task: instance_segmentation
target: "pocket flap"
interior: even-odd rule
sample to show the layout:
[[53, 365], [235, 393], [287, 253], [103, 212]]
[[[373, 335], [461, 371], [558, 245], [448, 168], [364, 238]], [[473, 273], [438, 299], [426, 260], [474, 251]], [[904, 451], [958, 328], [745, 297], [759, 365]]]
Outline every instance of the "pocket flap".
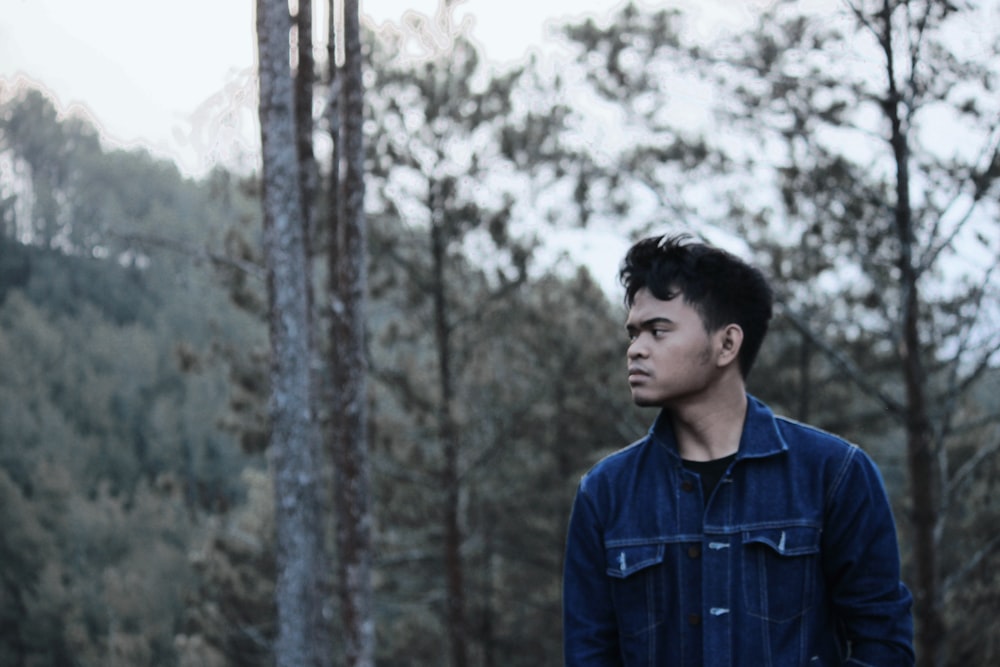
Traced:
[[618, 578], [626, 578], [639, 571], [662, 562], [665, 554], [665, 545], [661, 543], [649, 543], [607, 547], [606, 551], [607, 557], [607, 575]]
[[818, 553], [820, 549], [820, 529], [812, 526], [787, 526], [783, 527], [775, 527], [757, 528], [744, 531], [743, 539], [744, 545], [755, 544], [760, 544], [768, 547], [778, 554], [784, 556], [797, 556]]

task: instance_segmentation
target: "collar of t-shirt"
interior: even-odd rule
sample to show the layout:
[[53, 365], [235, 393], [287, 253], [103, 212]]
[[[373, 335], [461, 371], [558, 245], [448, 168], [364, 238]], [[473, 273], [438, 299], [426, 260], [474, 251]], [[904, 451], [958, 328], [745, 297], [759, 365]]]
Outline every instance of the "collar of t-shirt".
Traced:
[[683, 460], [683, 464], [685, 468], [698, 474], [702, 481], [704, 497], [707, 500], [727, 470], [730, 464], [736, 458], [736, 452], [725, 457], [708, 461], [697, 461]]

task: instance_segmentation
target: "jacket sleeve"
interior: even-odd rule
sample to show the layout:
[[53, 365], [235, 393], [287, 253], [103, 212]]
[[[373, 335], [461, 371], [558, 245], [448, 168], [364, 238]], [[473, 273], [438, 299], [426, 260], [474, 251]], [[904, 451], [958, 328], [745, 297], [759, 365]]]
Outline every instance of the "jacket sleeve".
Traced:
[[908, 667], [914, 665], [912, 607], [912, 596], [901, 580], [899, 551], [894, 519], [881, 476], [872, 460], [857, 447], [851, 447], [830, 491], [823, 537], [824, 570], [835, 613], [847, 644], [846, 665], [880, 667]]
[[563, 626], [565, 667], [621, 667], [621, 662], [616, 617], [612, 602], [609, 579], [607, 575], [602, 532], [593, 504], [593, 500], [586, 492], [586, 477], [578, 489], [570, 518], [566, 547], [563, 586]]

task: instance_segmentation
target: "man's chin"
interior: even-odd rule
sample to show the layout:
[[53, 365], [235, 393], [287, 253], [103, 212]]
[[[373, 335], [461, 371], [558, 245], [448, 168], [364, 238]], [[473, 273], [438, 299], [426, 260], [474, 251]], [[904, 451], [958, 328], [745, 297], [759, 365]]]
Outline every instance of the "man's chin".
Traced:
[[641, 407], [660, 407], [663, 401], [659, 401], [639, 393], [633, 392], [633, 401], [636, 406]]

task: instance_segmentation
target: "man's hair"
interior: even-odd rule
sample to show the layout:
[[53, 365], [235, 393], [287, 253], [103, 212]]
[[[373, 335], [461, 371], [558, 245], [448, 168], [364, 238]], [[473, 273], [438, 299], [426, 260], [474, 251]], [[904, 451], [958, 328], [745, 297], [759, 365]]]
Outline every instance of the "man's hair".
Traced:
[[638, 292], [646, 287], [656, 299], [671, 300], [679, 295], [699, 313], [706, 331], [714, 332], [731, 323], [739, 325], [743, 331], [743, 340], [739, 355], [739, 368], [744, 378], [749, 374], [764, 339], [773, 310], [773, 293], [762, 272], [728, 252], [706, 244], [693, 241], [689, 235], [647, 237], [633, 245], [624, 258], [619, 274], [625, 293], [625, 305], [631, 308]]

